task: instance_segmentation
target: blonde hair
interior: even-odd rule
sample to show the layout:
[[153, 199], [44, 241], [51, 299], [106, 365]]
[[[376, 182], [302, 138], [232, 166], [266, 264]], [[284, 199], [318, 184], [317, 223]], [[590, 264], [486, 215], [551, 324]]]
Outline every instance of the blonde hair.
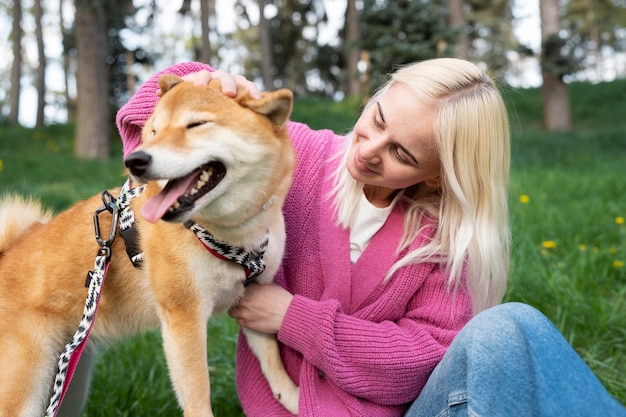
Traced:
[[[449, 289], [467, 285], [475, 314], [502, 301], [506, 288], [509, 270], [510, 235], [507, 204], [510, 160], [510, 143], [507, 113], [502, 97], [491, 79], [475, 65], [467, 61], [451, 58], [439, 58], [400, 67], [367, 103], [366, 109], [374, 103], [396, 83], [404, 85], [420, 96], [432, 98], [438, 107], [433, 122], [435, 140], [441, 163], [441, 182], [439, 188], [433, 188], [421, 183], [402, 191], [402, 200], [407, 206], [404, 224], [404, 233], [397, 249], [398, 253], [410, 246], [420, 232], [423, 216], [438, 219], [438, 227], [432, 240], [427, 244], [410, 252], [392, 266], [385, 279], [407, 264], [429, 261], [443, 262], [449, 275]], [[357, 211], [364, 184], [356, 182], [345, 168], [347, 151], [340, 156], [342, 161], [335, 173], [335, 186], [332, 193], [338, 225], [349, 228]], [[467, 282], [461, 282], [464, 271]], [[351, 139], [345, 145], [350, 146]]]

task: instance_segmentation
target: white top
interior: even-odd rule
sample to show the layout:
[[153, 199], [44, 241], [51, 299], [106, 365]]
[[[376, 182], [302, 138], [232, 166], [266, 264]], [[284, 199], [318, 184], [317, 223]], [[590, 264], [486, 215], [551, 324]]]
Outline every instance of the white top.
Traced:
[[350, 254], [351, 262], [355, 263], [361, 254], [365, 249], [372, 238], [384, 224], [393, 208], [397, 200], [397, 195], [388, 207], [380, 208], [371, 204], [363, 193], [359, 203], [359, 209], [354, 223], [350, 229]]

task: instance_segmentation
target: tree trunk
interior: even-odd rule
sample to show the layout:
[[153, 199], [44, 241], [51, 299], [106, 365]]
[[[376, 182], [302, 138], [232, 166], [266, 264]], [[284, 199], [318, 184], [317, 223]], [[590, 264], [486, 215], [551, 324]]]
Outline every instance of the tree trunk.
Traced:
[[44, 125], [44, 121], [45, 107], [46, 103], [45, 98], [46, 90], [45, 85], [46, 63], [43, 34], [42, 22], [43, 10], [41, 0], [35, 0], [34, 5], [34, 13], [36, 28], [36, 39], [38, 51], [38, 65], [36, 73], [36, 88], [38, 97], [37, 104], [36, 127], [41, 129]]
[[[572, 127], [568, 89], [560, 74], [554, 73], [546, 59], [548, 59], [547, 55], [542, 53], [542, 72], [543, 82], [542, 89], [544, 126], [547, 131], [571, 131]], [[551, 36], [557, 36], [561, 28], [558, 0], [540, 0], [541, 29], [542, 43], [544, 46]]]
[[64, 14], [63, 12], [64, 0], [59, 0], [59, 13], [60, 31], [62, 38], [63, 48], [62, 55], [62, 59], [64, 90], [65, 103], [68, 121], [75, 121], [75, 105], [74, 101], [70, 95], [69, 81], [70, 65], [70, 56], [66, 46], [67, 40], [66, 42], [67, 31], [64, 25]]
[[210, 24], [209, 24], [211, 17], [211, 4], [212, 0], [200, 0], [201, 22], [201, 34], [202, 38], [201, 42], [200, 61], [207, 64], [210, 64], [212, 55], [210, 40]]
[[136, 88], [136, 83], [135, 76], [132, 70], [134, 66], [135, 62], [135, 56], [133, 51], [125, 51], [127, 71], [126, 76], [126, 85], [129, 95], [134, 95]]
[[266, 2], [265, 0], [258, 0], [259, 12], [259, 24], [258, 28], [259, 32], [259, 38], [261, 49], [261, 70], [264, 88], [268, 90], [274, 89], [274, 80], [272, 72], [273, 66], [273, 54], [270, 35], [270, 30], [266, 19], [264, 13]]
[[346, 75], [345, 90], [346, 96], [357, 96], [361, 94], [358, 65], [361, 53], [357, 46], [359, 38], [359, 18], [356, 6], [356, 0], [348, 0], [346, 8], [345, 17], [346, 35], [344, 43], [344, 59], [346, 63]]
[[455, 49], [455, 57], [468, 60], [469, 56], [470, 43], [466, 28], [467, 24], [465, 16], [464, 6], [465, 0], [450, 0], [449, 5], [449, 20], [450, 28], [460, 32], [457, 41]]
[[109, 81], [106, 62], [107, 50], [107, 39], [105, 18], [101, 0], [76, 0], [76, 30], [78, 61], [77, 80], [77, 95], [78, 101], [75, 153], [78, 158], [89, 159], [97, 158], [102, 159], [107, 159], [109, 155], [109, 131], [110, 127], [109, 111]]
[[13, 17], [12, 30], [12, 41], [13, 61], [11, 69], [11, 82], [10, 105], [10, 111], [8, 116], [8, 120], [13, 123], [19, 123], [19, 109], [21, 90], [21, 81], [22, 49], [21, 45], [22, 35], [23, 34], [21, 26], [22, 15], [21, 0], [14, 0], [12, 10]]

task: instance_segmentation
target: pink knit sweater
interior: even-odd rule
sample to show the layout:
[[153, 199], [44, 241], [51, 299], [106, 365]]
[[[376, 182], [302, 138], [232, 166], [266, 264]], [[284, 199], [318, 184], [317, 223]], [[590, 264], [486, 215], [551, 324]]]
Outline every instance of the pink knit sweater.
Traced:
[[[295, 295], [278, 334], [283, 361], [290, 376], [300, 388], [300, 416], [401, 416], [409, 403], [416, 398], [432, 371], [459, 330], [471, 318], [471, 305], [468, 295], [462, 287], [453, 295], [447, 289], [447, 277], [439, 264], [425, 263], [404, 267], [386, 282], [382, 280], [393, 263], [407, 253], [395, 254], [402, 233], [404, 208], [402, 204], [396, 205], [383, 227], [373, 238], [355, 264], [350, 263], [349, 231], [336, 226], [328, 196], [332, 183], [330, 177], [337, 159], [330, 159], [344, 139], [327, 130], [314, 131], [302, 124], [291, 122], [289, 128], [297, 159], [294, 181], [284, 206], [287, 235], [285, 259], [275, 280]], [[243, 338], [239, 338], [236, 361], [237, 387], [242, 406], [247, 416], [272, 417], [290, 415], [273, 397], [256, 361]], [[156, 74], [147, 82], [119, 112], [117, 120], [126, 156], [139, 142], [138, 134], [156, 101]], [[182, 63], [164, 71], [182, 75], [210, 67], [195, 63]], [[436, 225], [432, 223], [412, 244], [412, 249], [422, 246], [433, 235]]]

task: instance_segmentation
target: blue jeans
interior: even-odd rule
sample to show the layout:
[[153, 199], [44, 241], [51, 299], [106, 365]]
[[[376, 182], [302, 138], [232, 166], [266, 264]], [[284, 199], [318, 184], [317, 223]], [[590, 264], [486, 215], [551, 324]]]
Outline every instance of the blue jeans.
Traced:
[[432, 374], [420, 395], [406, 413], [405, 417], [429, 416], [526, 417], [553, 416], [626, 417], [626, 409], [610, 395], [591, 371], [549, 320], [536, 309], [522, 303], [507, 303], [490, 309], [474, 317], [458, 335]]

